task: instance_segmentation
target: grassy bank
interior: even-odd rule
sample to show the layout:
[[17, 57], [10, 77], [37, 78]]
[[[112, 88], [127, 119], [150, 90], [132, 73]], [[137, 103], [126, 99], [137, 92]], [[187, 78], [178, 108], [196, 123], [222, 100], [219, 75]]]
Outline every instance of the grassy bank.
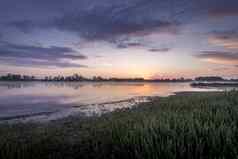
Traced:
[[76, 118], [70, 118], [45, 124], [27, 124], [5, 125], [0, 125], [0, 158], [5, 159], [43, 159], [47, 158], [64, 159], [78, 158], [99, 159], [121, 159], [132, 158], [130, 159], [183, 158], [187, 159], [196, 158], [238, 158], [238, 92], [215, 93], [200, 93], [180, 94], [166, 98], [154, 98], [151, 102], [142, 104], [138, 107], [130, 110], [123, 110], [105, 115], [101, 117], [89, 118], [82, 119]]

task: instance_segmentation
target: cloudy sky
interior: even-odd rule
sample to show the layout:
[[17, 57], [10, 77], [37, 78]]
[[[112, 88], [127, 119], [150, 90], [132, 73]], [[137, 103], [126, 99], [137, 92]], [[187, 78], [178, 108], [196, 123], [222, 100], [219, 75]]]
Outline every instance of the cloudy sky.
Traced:
[[0, 74], [4, 74], [9, 72], [16, 73], [39, 75], [55, 75], [62, 74], [67, 75], [75, 73], [79, 73], [85, 76], [90, 77], [94, 75], [100, 75], [106, 77], [141, 77], [148, 78], [171, 77], [193, 77], [201, 75], [218, 75], [226, 77], [238, 77], [238, 0], [232, 0], [115, 0], [0, 0]]

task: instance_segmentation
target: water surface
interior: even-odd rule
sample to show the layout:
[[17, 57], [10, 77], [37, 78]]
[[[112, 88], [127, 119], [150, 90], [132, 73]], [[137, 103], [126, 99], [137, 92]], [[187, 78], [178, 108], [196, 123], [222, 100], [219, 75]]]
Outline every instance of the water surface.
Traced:
[[76, 112], [80, 112], [85, 115], [101, 114], [101, 113], [114, 110], [118, 108], [127, 107], [128, 103], [124, 103], [120, 105], [113, 104], [105, 105], [98, 105], [95, 103], [106, 103], [134, 98], [134, 97], [149, 96], [167, 96], [173, 94], [174, 92], [187, 91], [216, 91], [217, 89], [192, 88], [189, 83], [148, 83], [126, 82], [116, 83], [118, 82], [0, 82], [0, 119], [4, 120], [11, 118], [38, 116], [42, 118], [49, 117], [49, 114], [54, 113], [59, 116], [66, 116], [72, 114], [77, 108]]

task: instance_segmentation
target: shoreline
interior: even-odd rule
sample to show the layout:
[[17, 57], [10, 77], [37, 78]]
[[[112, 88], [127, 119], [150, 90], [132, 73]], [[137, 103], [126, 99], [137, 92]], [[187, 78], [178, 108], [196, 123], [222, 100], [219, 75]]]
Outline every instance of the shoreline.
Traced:
[[3, 117], [0, 118], [0, 124], [3, 123], [10, 123], [8, 124], [15, 123], [42, 123], [60, 120], [64, 120], [65, 118], [72, 117], [77, 117], [82, 118], [87, 117], [91, 118], [92, 117], [96, 117], [100, 116], [104, 114], [111, 113], [118, 110], [125, 109], [130, 109], [136, 107], [142, 103], [144, 103], [151, 102], [154, 98], [158, 99], [163, 98], [167, 98], [171, 96], [189, 95], [193, 94], [210, 93], [220, 93], [225, 91], [219, 90], [216, 91], [185, 91], [173, 92], [172, 94], [165, 96], [138, 96], [131, 98], [121, 100], [105, 102], [101, 103], [96, 103], [77, 105], [73, 105], [69, 108], [67, 108], [61, 111], [49, 112], [42, 112], [30, 114], [19, 115], [15, 116]]
[[8, 124], [15, 123], [40, 123], [49, 122], [53, 121], [60, 120], [73, 116], [84, 117], [88, 117], [101, 116], [101, 115], [122, 109], [129, 109], [136, 106], [141, 103], [149, 102], [151, 96], [138, 96], [132, 98], [115, 101], [105, 102], [101, 103], [97, 103], [78, 105], [73, 105], [69, 108], [67, 108], [61, 111], [49, 112], [41, 112], [37, 113], [20, 115], [14, 116], [4, 117], [0, 117], [0, 124], [3, 123], [10, 123]]

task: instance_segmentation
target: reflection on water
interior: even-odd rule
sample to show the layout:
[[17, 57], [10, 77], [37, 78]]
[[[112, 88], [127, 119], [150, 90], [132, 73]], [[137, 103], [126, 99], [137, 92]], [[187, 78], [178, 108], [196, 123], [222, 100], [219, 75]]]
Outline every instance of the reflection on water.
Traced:
[[[179, 91], [213, 91], [216, 89], [208, 89], [194, 88], [190, 87], [189, 83], [147, 83], [125, 82], [118, 83], [114, 82], [97, 82], [99, 83], [91, 82], [0, 82], [0, 119], [3, 118], [15, 116], [22, 116], [32, 114], [36, 114], [44, 112], [58, 112], [56, 113], [69, 111], [69, 108], [75, 108], [75, 106], [81, 106], [81, 110], [86, 113], [94, 108], [100, 111], [101, 107], [94, 107], [88, 104], [103, 103], [113, 101], [123, 100], [141, 96], [167, 96]], [[103, 108], [112, 111], [116, 108], [122, 108], [112, 104], [108, 106]], [[124, 104], [123, 107], [127, 107]]]

